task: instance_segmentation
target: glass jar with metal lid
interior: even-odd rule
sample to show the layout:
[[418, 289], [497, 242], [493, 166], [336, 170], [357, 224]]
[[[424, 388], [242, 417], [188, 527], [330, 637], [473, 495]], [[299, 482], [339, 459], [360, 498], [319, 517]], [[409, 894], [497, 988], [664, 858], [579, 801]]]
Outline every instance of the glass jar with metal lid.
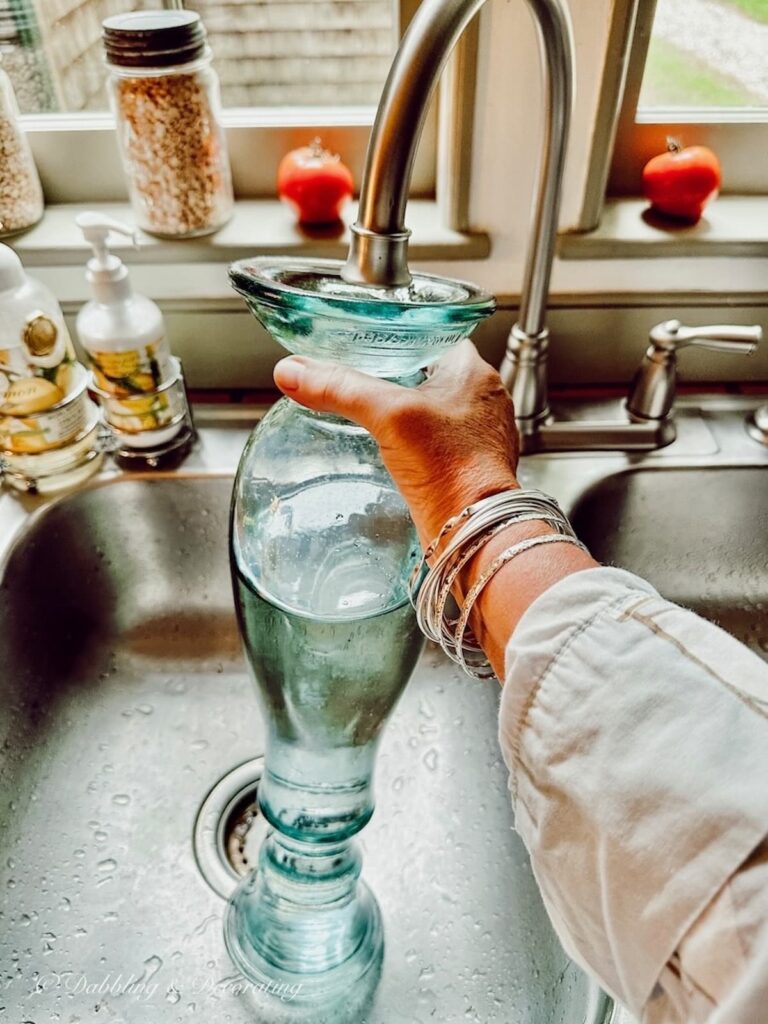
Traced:
[[103, 24], [103, 38], [109, 74], [110, 99], [115, 114], [120, 150], [136, 220], [144, 230], [162, 237], [187, 237], [212, 233], [230, 218], [233, 204], [232, 183], [226, 143], [220, 120], [220, 93], [203, 25], [197, 13], [181, 10], [135, 12], [107, 18]]

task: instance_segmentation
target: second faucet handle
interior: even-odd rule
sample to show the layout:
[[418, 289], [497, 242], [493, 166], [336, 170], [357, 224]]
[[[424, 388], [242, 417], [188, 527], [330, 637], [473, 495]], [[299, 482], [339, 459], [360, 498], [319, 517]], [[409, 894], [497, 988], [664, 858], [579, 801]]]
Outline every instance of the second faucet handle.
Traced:
[[678, 320], [668, 320], [654, 327], [650, 333], [651, 347], [667, 352], [690, 346], [696, 346], [718, 351], [727, 351], [751, 354], [762, 338], [762, 328], [758, 325], [727, 325], [685, 326]]
[[674, 400], [676, 383], [676, 353], [678, 349], [690, 346], [702, 347], [718, 351], [752, 354], [762, 337], [762, 328], [758, 325], [723, 325], [685, 326], [678, 320], [668, 320], [654, 327], [650, 333], [650, 343], [642, 363], [633, 381], [627, 403], [627, 408], [632, 418], [641, 421], [666, 419], [670, 414]]

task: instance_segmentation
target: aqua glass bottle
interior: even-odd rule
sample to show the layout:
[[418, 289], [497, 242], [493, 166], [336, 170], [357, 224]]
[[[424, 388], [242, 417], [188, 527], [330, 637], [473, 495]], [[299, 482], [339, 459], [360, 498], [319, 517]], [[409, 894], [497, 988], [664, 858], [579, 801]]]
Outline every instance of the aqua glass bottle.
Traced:
[[[234, 489], [231, 529], [231, 560], [239, 624], [266, 725], [265, 771], [259, 786], [259, 807], [273, 829], [261, 848], [258, 868], [242, 882], [228, 904], [224, 936], [235, 966], [262, 992], [293, 990], [294, 1009], [304, 1003], [312, 1020], [320, 1008], [374, 983], [383, 952], [383, 929], [376, 899], [360, 879], [361, 860], [353, 838], [373, 814], [373, 768], [382, 729], [415, 667], [422, 641], [407, 594], [407, 578], [421, 551], [406, 507], [384, 466], [371, 435], [340, 417], [314, 413], [282, 398], [255, 429], [243, 453]], [[468, 334], [493, 308], [493, 299], [469, 285], [425, 275], [416, 276], [409, 288], [387, 291], [351, 286], [341, 280], [337, 262], [273, 260], [242, 261], [231, 268], [231, 281], [266, 328], [289, 351], [345, 362], [378, 376], [417, 385], [423, 368]]]

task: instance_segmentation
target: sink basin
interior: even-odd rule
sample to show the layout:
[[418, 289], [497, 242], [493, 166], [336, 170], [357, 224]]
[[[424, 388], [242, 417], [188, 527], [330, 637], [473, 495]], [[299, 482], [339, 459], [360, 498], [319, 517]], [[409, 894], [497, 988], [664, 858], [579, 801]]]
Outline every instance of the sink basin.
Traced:
[[[241, 789], [223, 794], [222, 823], [197, 815], [218, 780], [263, 752], [263, 728], [240, 651], [233, 612], [226, 545], [231, 478], [182, 476], [156, 479], [117, 477], [43, 507], [25, 522], [8, 554], [0, 588], [0, 742], [0, 960], [4, 975], [0, 1006], [13, 1021], [111, 1021], [166, 1024], [189, 1020], [251, 1023], [250, 995], [226, 956], [221, 935], [222, 896], [251, 856], [246, 805]], [[605, 1024], [615, 1016], [610, 1002], [567, 960], [547, 922], [525, 851], [515, 834], [496, 733], [497, 691], [465, 678], [431, 648], [426, 653], [384, 736], [377, 779], [378, 810], [362, 836], [366, 877], [382, 903], [387, 943], [382, 979], [374, 1003], [353, 1024], [464, 1024], [468, 1021], [537, 1024]], [[628, 492], [625, 502], [649, 502], [641, 486]], [[241, 854], [226, 860], [224, 848]]]
[[768, 657], [768, 536], [764, 526], [768, 508], [768, 466], [660, 467], [636, 468], [614, 473], [595, 483], [576, 503], [570, 515], [577, 533], [599, 561], [624, 567], [648, 579], [664, 596], [693, 610], [723, 627], [764, 657]]

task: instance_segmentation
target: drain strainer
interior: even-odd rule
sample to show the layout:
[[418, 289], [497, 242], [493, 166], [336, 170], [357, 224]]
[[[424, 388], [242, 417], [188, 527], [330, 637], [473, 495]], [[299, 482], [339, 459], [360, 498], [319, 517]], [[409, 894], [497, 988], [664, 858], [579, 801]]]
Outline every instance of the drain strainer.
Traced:
[[195, 824], [193, 840], [195, 856], [202, 875], [214, 891], [225, 899], [229, 897], [242, 877], [256, 866], [259, 848], [269, 828], [257, 805], [258, 784], [263, 772], [263, 758], [259, 757], [243, 764], [227, 773], [210, 791], [199, 810]]

